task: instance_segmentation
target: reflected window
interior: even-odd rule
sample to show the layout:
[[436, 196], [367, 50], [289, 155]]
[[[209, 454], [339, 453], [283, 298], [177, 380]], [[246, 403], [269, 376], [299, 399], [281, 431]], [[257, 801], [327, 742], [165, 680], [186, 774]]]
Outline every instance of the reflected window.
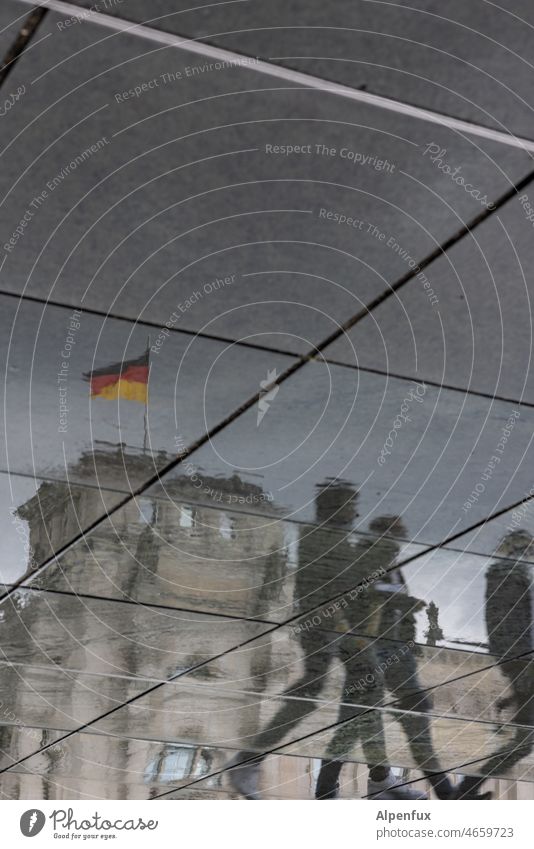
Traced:
[[142, 498], [137, 501], [138, 506], [140, 521], [147, 525], [154, 526], [157, 518], [157, 503], [150, 499]]
[[211, 764], [211, 759], [206, 751], [199, 747], [183, 745], [177, 746], [172, 745], [164, 748], [161, 754], [150, 762], [145, 769], [144, 776], [146, 783], [163, 782], [171, 783], [191, 777], [201, 776], [208, 772]]
[[286, 554], [286, 561], [288, 569], [297, 569], [299, 564], [298, 558], [299, 554], [299, 542], [300, 530], [298, 525], [294, 523], [286, 523], [284, 526], [284, 543]]
[[223, 539], [230, 540], [235, 539], [234, 523], [233, 519], [223, 512], [221, 512], [219, 520], [219, 529], [220, 535]]

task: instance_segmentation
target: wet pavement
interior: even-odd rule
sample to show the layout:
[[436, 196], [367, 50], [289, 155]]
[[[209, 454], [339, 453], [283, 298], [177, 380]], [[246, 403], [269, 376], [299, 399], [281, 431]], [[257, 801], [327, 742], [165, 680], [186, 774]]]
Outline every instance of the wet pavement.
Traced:
[[[534, 138], [526, 35], [533, 11], [520, 0], [480, 21], [482, 3], [451, 3], [447, 21], [433, 3], [396, 4], [386, 19], [383, 4], [352, 2], [270, 4], [229, 3], [206, 9], [200, 3], [108, 3], [86, 17], [79, 2], [28, 20], [30, 4], [7, 0], [0, 11], [0, 51], [11, 60], [1, 78], [2, 117], [0, 316], [4, 395], [0, 477], [2, 558], [0, 565], [0, 795], [17, 799], [214, 799], [394, 798], [480, 796], [532, 798], [534, 777], [534, 488], [531, 280], [534, 186], [533, 142], [524, 146], [506, 132]], [[321, 90], [292, 75], [294, 69], [326, 81]], [[454, 35], [454, 53], [440, 49], [445, 31]], [[419, 118], [402, 105], [433, 111]]]

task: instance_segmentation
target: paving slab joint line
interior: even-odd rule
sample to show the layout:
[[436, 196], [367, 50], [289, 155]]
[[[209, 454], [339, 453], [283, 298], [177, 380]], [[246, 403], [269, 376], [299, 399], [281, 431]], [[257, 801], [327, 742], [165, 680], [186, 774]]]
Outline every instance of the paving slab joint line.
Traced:
[[[132, 500], [141, 495], [150, 487], [158, 482], [172, 470], [258, 402], [265, 389], [261, 389], [200, 438], [185, 452], [159, 470], [135, 490], [126, 495], [115, 507], [106, 512], [65, 545], [61, 547], [36, 570], [37, 575], [59, 556]], [[303, 355], [289, 355], [295, 357], [293, 364], [282, 373], [267, 389], [284, 382], [344, 334], [373, 310], [419, 274], [415, 269], [408, 272], [388, 289], [382, 293], [324, 340]], [[466, 224], [418, 264], [418, 269], [423, 269], [470, 233], [474, 228], [499, 209], [534, 179], [534, 170], [517, 182], [495, 202], [491, 211], [487, 209], [478, 214], [470, 223]], [[494, 518], [509, 509], [513, 509], [530, 498], [526, 497], [486, 518]], [[23, 578], [13, 584], [12, 589], [5, 595], [0, 597], [0, 603], [20, 586], [26, 578]], [[457, 533], [434, 547], [444, 546], [461, 534]], [[474, 525], [470, 530], [480, 526], [488, 519], [484, 519]]]
[[[272, 754], [276, 755], [287, 746], [304, 741], [309, 738], [331, 730], [356, 718], [362, 718], [373, 709], [369, 709], [341, 722], [330, 725], [319, 731], [310, 733], [289, 743], [284, 743], [274, 749], [264, 752], [258, 752], [249, 758], [195, 779], [189, 783], [178, 788], [179, 793], [206, 780], [218, 776], [247, 764], [256, 762], [259, 757], [266, 757]], [[447, 776], [454, 770], [455, 772], [488, 760], [487, 756], [466, 762], [447, 770], [432, 771], [432, 776]], [[409, 786], [424, 780], [424, 776], [395, 784], [395, 788]], [[160, 799], [177, 792], [177, 788], [173, 788], [153, 797], [150, 801]], [[288, 753], [281, 752], [280, 757], [310, 758], [314, 756]], [[360, 763], [362, 762], [346, 760], [341, 763]], [[509, 749], [506, 754], [512, 753], [516, 749]], [[369, 798], [363, 795], [362, 799]], [[236, 750], [228, 750], [232, 752]]]
[[534, 178], [534, 171], [531, 171], [512, 186], [502, 195], [492, 203], [492, 209], [485, 209], [469, 222], [461, 227], [453, 234], [440, 244], [413, 269], [409, 271], [403, 276], [361, 309], [358, 313], [347, 320], [339, 329], [335, 331], [325, 340], [316, 346], [316, 351], [321, 352], [344, 334], [363, 318], [369, 314], [411, 280], [416, 278], [420, 272], [424, 270], [433, 262], [468, 235], [488, 218], [494, 214], [528, 185]]
[[37, 29], [49, 10], [40, 6], [28, 14], [23, 23], [14, 42], [1, 62], [0, 71], [0, 86], [1, 86], [23, 53], [26, 47], [33, 37]]

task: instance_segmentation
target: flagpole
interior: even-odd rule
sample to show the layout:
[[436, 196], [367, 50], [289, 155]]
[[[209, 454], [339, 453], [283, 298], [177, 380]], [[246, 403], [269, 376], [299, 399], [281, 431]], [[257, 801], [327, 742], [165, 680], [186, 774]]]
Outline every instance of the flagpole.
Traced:
[[146, 454], [147, 448], [147, 424], [148, 402], [148, 390], [149, 372], [150, 366], [149, 362], [150, 346], [150, 337], [148, 334], [147, 341], [147, 354], [148, 368], [147, 387], [145, 397], [144, 422], [144, 433], [143, 450], [143, 454]]

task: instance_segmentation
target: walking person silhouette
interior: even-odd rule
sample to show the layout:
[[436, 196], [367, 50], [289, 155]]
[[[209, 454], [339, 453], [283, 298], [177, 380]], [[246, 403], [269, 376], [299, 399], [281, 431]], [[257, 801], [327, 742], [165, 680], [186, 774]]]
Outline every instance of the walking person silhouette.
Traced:
[[508, 682], [508, 694], [497, 702], [499, 712], [510, 707], [513, 712], [508, 724], [508, 729], [513, 730], [513, 738], [503, 742], [500, 748], [479, 766], [479, 775], [466, 775], [457, 788], [455, 797], [460, 799], [479, 798], [490, 798], [491, 794], [476, 795], [487, 779], [494, 775], [503, 776], [534, 750], [534, 661], [532, 653], [534, 649], [534, 565], [531, 561], [534, 555], [534, 538], [526, 530], [512, 530], [505, 535], [496, 551], [496, 559], [489, 567], [486, 577], [485, 613], [490, 653], [500, 659], [499, 667]]

